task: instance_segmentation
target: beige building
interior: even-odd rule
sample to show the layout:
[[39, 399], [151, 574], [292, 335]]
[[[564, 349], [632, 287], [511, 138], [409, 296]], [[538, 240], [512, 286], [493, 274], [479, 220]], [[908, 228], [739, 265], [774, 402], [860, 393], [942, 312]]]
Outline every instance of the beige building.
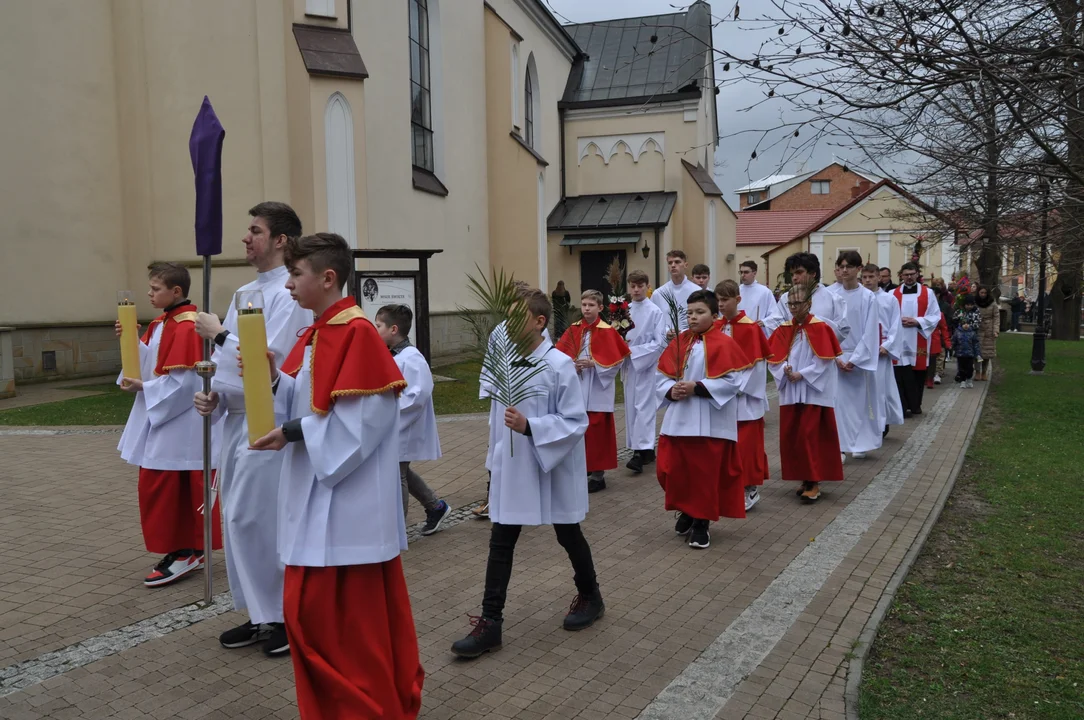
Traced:
[[[117, 289], [133, 289], [141, 296], [140, 317], [154, 316], [142, 299], [149, 262], [179, 260], [192, 267], [195, 300], [202, 280], [193, 240], [194, 192], [187, 136], [204, 95], [209, 96], [223, 125], [224, 253], [214, 259], [212, 310], [224, 314], [234, 289], [252, 277], [241, 247], [249, 207], [263, 200], [283, 200], [296, 207], [307, 231], [334, 230], [359, 249], [440, 249], [430, 264], [431, 337], [434, 355], [456, 350], [468, 339], [456, 308], [472, 304], [464, 277], [476, 268], [500, 267], [548, 290], [561, 278], [573, 290], [592, 285], [601, 253], [623, 253], [629, 269], [642, 266], [656, 278], [661, 257], [670, 247], [684, 247], [693, 262], [706, 261], [719, 276], [733, 276], [734, 218], [711, 178], [717, 131], [710, 53], [710, 16], [705, 2], [673, 15], [562, 27], [539, 0], [188, 0], [182, 3], [133, 0], [10, 0], [0, 11], [1, 96], [10, 111], [0, 138], [0, 213], [8, 222], [0, 268], [0, 325], [10, 326], [8, 362], [18, 380], [106, 373], [120, 366], [112, 326]], [[609, 57], [609, 32], [633, 37], [619, 48], [644, 55], [666, 42], [681, 47], [663, 63]], [[570, 219], [564, 210], [589, 202], [626, 203], [620, 218]], [[375, 260], [370, 269], [414, 269], [408, 264]], [[653, 216], [634, 210], [663, 205]]]

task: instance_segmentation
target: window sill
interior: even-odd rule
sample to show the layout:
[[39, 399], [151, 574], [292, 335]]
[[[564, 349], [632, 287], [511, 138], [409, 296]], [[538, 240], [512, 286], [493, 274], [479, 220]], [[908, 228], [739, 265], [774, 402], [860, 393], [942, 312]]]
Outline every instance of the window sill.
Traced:
[[443, 197], [447, 196], [449, 192], [445, 185], [431, 172], [416, 166], [412, 166], [412, 180], [414, 189], [431, 194]]
[[550, 164], [516, 132], [512, 131], [510, 135], [521, 147], [532, 155], [541, 166], [545, 167]]

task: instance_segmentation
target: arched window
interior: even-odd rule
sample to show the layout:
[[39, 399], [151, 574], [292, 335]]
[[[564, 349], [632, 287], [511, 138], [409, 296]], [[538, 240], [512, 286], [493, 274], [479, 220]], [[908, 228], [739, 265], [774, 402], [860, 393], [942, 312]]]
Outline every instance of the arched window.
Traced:
[[537, 151], [541, 145], [541, 135], [539, 126], [540, 114], [540, 92], [536, 64], [532, 53], [528, 58], [525, 77], [524, 92], [524, 129], [523, 136], [526, 143]]
[[330, 96], [325, 111], [326, 190], [328, 209], [328, 229], [343, 236], [352, 248], [357, 248], [357, 222], [354, 153], [354, 137], [351, 105], [341, 93], [335, 92]]
[[408, 0], [409, 13], [411, 107], [412, 165], [434, 172], [433, 130], [431, 94], [429, 19], [428, 0]]

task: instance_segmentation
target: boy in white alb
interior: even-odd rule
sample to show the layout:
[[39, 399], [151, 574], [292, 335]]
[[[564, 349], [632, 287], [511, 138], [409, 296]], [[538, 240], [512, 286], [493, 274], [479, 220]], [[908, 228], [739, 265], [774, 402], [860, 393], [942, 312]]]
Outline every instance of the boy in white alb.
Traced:
[[860, 284], [858, 278], [861, 267], [861, 256], [856, 250], [841, 252], [835, 264], [839, 280], [830, 290], [844, 299], [850, 333], [841, 342], [842, 354], [836, 361], [838, 369], [838, 392], [835, 411], [842, 453], [851, 453], [854, 458], [864, 458], [867, 452], [881, 447], [885, 424], [883, 405], [877, 393], [876, 371], [879, 353], [879, 312], [874, 294]]
[[773, 292], [767, 287], [757, 281], [758, 266], [753, 260], [745, 260], [739, 266], [741, 285], [738, 309], [760, 326], [764, 332], [766, 338], [770, 335], [771, 329], [779, 324], [771, 320], [777, 312], [777, 304]]
[[411, 462], [432, 461], [442, 457], [433, 402], [434, 382], [430, 368], [421, 352], [410, 343], [409, 334], [413, 320], [413, 313], [407, 305], [386, 305], [377, 312], [374, 325], [393, 356], [407, 383], [406, 389], [399, 396], [400, 416], [399, 436], [400, 448], [400, 474], [404, 517], [407, 510], [408, 496], [412, 496], [422, 504], [426, 513], [426, 521], [421, 531], [421, 535], [430, 535], [438, 531], [442, 523], [451, 512], [450, 506], [436, 495], [420, 476], [410, 466]]
[[[284, 568], [277, 551], [278, 478], [281, 472], [281, 454], [250, 451], [242, 377], [238, 368], [239, 350], [236, 307], [232, 302], [222, 324], [214, 314], [203, 312], [197, 316], [196, 329], [202, 338], [214, 341], [216, 346], [212, 359], [217, 364], [209, 396], [200, 391], [195, 397], [195, 407], [202, 416], [224, 410], [222, 451], [218, 474], [224, 524], [227, 573], [235, 610], [248, 610], [249, 621], [220, 635], [220, 643], [227, 648], [240, 648], [263, 641], [263, 653], [273, 658], [290, 650], [283, 619], [283, 586]], [[249, 210], [251, 218], [244, 242], [247, 261], [258, 270], [257, 279], [239, 288], [238, 292], [261, 291], [268, 346], [279, 366], [297, 341], [297, 334], [312, 323], [312, 312], [298, 306], [285, 286], [289, 274], [282, 260], [286, 241], [301, 234], [301, 221], [287, 204], [266, 201]]]
[[880, 268], [874, 264], [867, 264], [862, 271], [862, 284], [875, 295], [879, 313], [879, 338], [880, 344], [876, 374], [877, 386], [877, 396], [884, 407], [885, 426], [882, 434], [888, 434], [888, 425], [904, 425], [903, 410], [893, 371], [893, 362], [899, 359], [899, 338], [902, 327], [900, 319], [900, 308], [895, 298], [880, 287]]
[[[651, 300], [659, 307], [666, 319], [668, 330], [668, 339], [672, 338], [674, 334], [688, 328], [687, 315], [687, 300], [692, 293], [702, 289], [699, 285], [693, 282], [686, 276], [687, 260], [685, 253], [681, 250], [676, 249], [668, 252], [666, 258], [671, 281], [656, 289], [651, 296]], [[672, 327], [673, 323], [671, 319], [671, 299], [678, 311], [679, 319], [677, 328]]]
[[643, 271], [635, 270], [628, 273], [627, 283], [631, 300], [629, 311], [634, 326], [625, 336], [631, 354], [622, 366], [622, 379], [624, 391], [626, 434], [626, 447], [635, 452], [625, 467], [637, 473], [642, 472], [644, 465], [655, 460], [655, 448], [657, 417], [657, 402], [655, 388], [656, 367], [660, 356], [667, 343], [666, 338], [667, 325], [665, 315], [655, 304], [647, 300], [648, 277]]

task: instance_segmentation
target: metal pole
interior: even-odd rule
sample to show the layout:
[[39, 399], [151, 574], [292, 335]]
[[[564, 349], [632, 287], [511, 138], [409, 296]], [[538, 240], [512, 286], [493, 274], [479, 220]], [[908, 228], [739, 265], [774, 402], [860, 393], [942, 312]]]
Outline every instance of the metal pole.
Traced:
[[1041, 240], [1039, 267], [1039, 282], [1037, 315], [1035, 319], [1035, 328], [1033, 336], [1033, 345], [1031, 361], [1032, 374], [1042, 374], [1045, 368], [1045, 341], [1046, 337], [1045, 316], [1047, 245], [1049, 191], [1049, 182], [1042, 177], [1043, 195], [1043, 203], [1040, 232]]
[[[213, 510], [214, 494], [212, 490], [212, 453], [211, 430], [212, 421], [210, 416], [204, 416], [203, 423], [203, 537], [205, 572], [204, 603], [209, 606], [212, 601], [213, 592], [212, 581], [212, 566]], [[212, 341], [204, 339], [204, 360], [198, 363], [196, 369], [198, 374], [203, 380], [203, 393], [209, 393], [216, 366], [210, 359], [212, 351]], [[203, 260], [203, 303], [200, 310], [209, 312], [210, 303], [211, 256], [204, 255]]]

